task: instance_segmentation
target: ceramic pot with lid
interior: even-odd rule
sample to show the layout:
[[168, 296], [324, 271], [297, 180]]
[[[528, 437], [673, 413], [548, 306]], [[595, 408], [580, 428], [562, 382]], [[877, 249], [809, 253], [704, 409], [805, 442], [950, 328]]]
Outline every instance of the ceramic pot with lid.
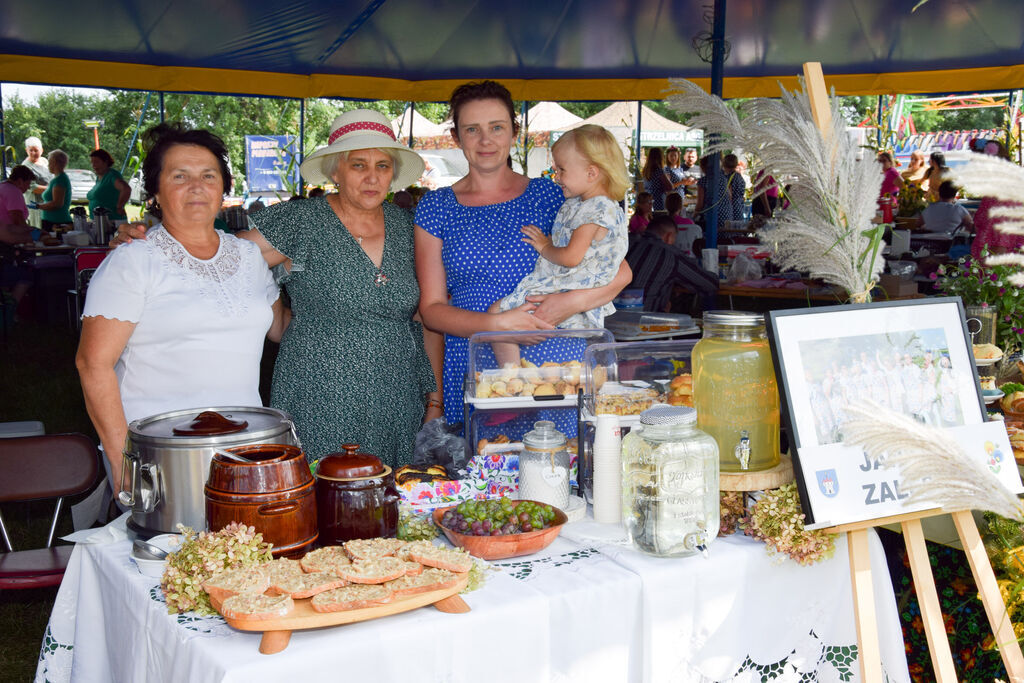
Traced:
[[373, 455], [358, 452], [358, 444], [343, 444], [343, 452], [329, 455], [319, 461], [316, 472], [316, 498], [320, 545], [340, 544], [349, 540], [379, 537], [395, 537], [397, 532], [399, 494], [395, 488], [392, 470]]
[[276, 444], [258, 444], [231, 448], [227, 451], [254, 461], [250, 463], [233, 461], [217, 453], [211, 461], [209, 477], [205, 489], [207, 526], [209, 530], [216, 531], [235, 521], [254, 527], [272, 547], [274, 557], [303, 555], [316, 540], [318, 535], [313, 478], [303, 451], [295, 446]]
[[244, 445], [266, 443], [300, 446], [291, 418], [283, 411], [265, 407], [215, 407], [176, 410], [133, 421], [128, 428], [122, 472], [122, 488], [118, 495], [120, 503], [132, 509], [128, 527], [138, 535], [149, 536], [161, 533], [175, 533], [179, 523], [199, 531], [206, 528], [204, 486], [207, 480], [215, 450]]

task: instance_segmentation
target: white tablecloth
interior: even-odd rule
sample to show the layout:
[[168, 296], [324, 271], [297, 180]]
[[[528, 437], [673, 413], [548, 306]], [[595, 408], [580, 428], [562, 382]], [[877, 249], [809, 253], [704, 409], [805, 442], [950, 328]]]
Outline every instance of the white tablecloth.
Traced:
[[[568, 525], [553, 545], [536, 555], [497, 562], [484, 588], [464, 596], [472, 611], [458, 616], [426, 608], [370, 622], [294, 633], [286, 650], [273, 656], [258, 654], [259, 634], [234, 631], [219, 618], [167, 614], [157, 580], [140, 575], [129, 558], [130, 542], [77, 545], [60, 589], [43, 643], [36, 681], [214, 682], [297, 681], [538, 681], [857, 681], [856, 642], [845, 539], [839, 538], [835, 559], [809, 567], [769, 558], [763, 545], [738, 536], [713, 543], [710, 558], [655, 559], [636, 552], [624, 544], [621, 528], [584, 521]], [[880, 545], [873, 536], [872, 557], [885, 673], [891, 681], [908, 681], [897, 612]]]

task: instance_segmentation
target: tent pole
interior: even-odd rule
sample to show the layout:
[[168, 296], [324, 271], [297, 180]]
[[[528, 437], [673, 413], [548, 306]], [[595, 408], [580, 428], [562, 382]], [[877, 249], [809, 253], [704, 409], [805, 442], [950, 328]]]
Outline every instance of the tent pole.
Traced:
[[166, 122], [165, 121], [165, 108], [164, 93], [165, 92], [161, 91], [158, 93], [159, 97], [160, 121], [162, 123]]
[[[713, 25], [711, 75], [711, 94], [722, 98], [724, 79], [726, 0], [715, 0]], [[712, 154], [709, 166], [710, 207], [705, 207], [705, 222], [704, 231], [706, 247], [715, 249], [718, 245], [718, 220], [721, 204], [725, 198], [722, 194], [720, 180], [722, 173], [720, 159], [720, 152]], [[717, 136], [711, 136], [712, 144], [717, 143]]]
[[414, 102], [410, 101], [408, 104], [408, 108], [410, 121], [409, 129], [408, 146], [413, 149], [413, 130], [415, 110], [414, 106]]
[[[305, 138], [305, 98], [300, 98], [299, 143], [298, 155], [300, 167], [304, 160]], [[302, 181], [300, 173], [300, 195], [305, 196], [305, 183]]]
[[4, 113], [3, 104], [2, 81], [0, 81], [0, 182], [6, 181], [7, 177], [6, 151], [6, 147], [4, 131]]
[[528, 157], [529, 151], [528, 138], [529, 134], [528, 109], [528, 101], [524, 100], [521, 105], [522, 112], [523, 152], [523, 166], [522, 171], [524, 175], [528, 176]]
[[636, 161], [638, 169], [642, 169], [641, 158], [642, 151], [641, 138], [642, 114], [642, 100], [638, 100], [637, 105], [636, 132], [634, 143], [634, 157]]

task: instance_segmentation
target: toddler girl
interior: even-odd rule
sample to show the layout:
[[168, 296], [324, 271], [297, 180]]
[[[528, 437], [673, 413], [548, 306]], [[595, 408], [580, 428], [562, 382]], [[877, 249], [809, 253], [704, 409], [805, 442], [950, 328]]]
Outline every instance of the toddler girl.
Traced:
[[[588, 124], [568, 131], [552, 145], [556, 181], [563, 189], [566, 199], [555, 219], [550, 238], [534, 225], [523, 227], [524, 238], [540, 255], [532, 272], [522, 279], [513, 292], [491, 306], [489, 312], [506, 311], [522, 305], [528, 296], [549, 294], [569, 290], [594, 288], [609, 284], [617, 273], [627, 250], [627, 222], [620, 204], [629, 186], [624, 158], [615, 138], [602, 127]], [[607, 304], [600, 308], [573, 315], [560, 324], [560, 328], [602, 328], [604, 316], [615, 312], [614, 306]]]

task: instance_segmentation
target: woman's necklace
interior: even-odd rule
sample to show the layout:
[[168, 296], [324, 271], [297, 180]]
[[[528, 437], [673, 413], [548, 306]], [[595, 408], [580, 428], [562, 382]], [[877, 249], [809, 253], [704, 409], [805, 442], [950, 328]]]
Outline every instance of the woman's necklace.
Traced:
[[[382, 252], [381, 266], [376, 266], [363, 249], [364, 256], [370, 261], [372, 267], [376, 269], [374, 276], [374, 280], [375, 286], [380, 287], [386, 284], [390, 280], [383, 271], [383, 254]], [[344, 220], [345, 216], [341, 209], [340, 199], [338, 202], [338, 213], [344, 227], [355, 240], [362, 250], [364, 240], [369, 235], [357, 235], [351, 228], [348, 222]]]

